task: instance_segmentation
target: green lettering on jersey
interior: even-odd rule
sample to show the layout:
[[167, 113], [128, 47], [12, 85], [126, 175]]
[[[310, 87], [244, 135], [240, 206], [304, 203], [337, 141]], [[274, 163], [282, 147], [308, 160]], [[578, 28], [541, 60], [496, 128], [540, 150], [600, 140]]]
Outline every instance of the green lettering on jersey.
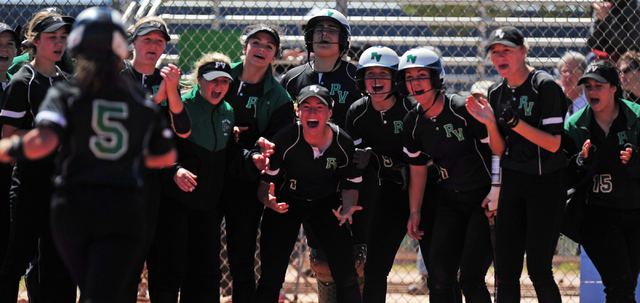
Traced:
[[332, 166], [334, 170], [337, 169], [337, 163], [336, 158], [327, 158], [327, 159], [326, 169], [330, 169]]
[[[255, 109], [257, 105], [258, 99], [258, 98], [254, 96], [250, 96], [248, 100], [246, 106], [247, 109], [253, 108]], [[256, 116], [256, 111], [254, 111], [254, 119]]]
[[395, 134], [399, 134], [403, 129], [403, 122], [401, 121], [393, 121], [394, 125], [394, 132]]
[[393, 162], [392, 159], [384, 155], [381, 155], [381, 156], [383, 160], [383, 165], [386, 167], [391, 167], [393, 166]]
[[335, 95], [335, 94], [340, 92], [341, 88], [341, 85], [338, 83], [333, 83], [332, 82], [331, 87], [330, 95]]
[[619, 145], [624, 145], [628, 140], [627, 134], [624, 131], [622, 132], [617, 133], [619, 140]]
[[341, 105], [342, 104], [346, 103], [346, 99], [348, 95], [349, 92], [347, 91], [341, 91], [341, 85], [338, 83], [333, 83], [332, 82], [331, 87], [330, 95], [338, 95], [338, 101]]
[[343, 104], [346, 103], [346, 100], [349, 93], [348, 91], [339, 91], [338, 93], [339, 99], [339, 103]]
[[375, 62], [380, 62], [380, 60], [382, 56], [382, 54], [378, 54], [377, 52], [372, 52], [372, 54], [371, 59], [375, 59], [377, 61]]
[[464, 137], [462, 128], [460, 128], [457, 130], [456, 131], [451, 123], [448, 124], [444, 125], [444, 126], [446, 133], [447, 138], [451, 138], [452, 137], [451, 134], [455, 135], [459, 141], [465, 140], [464, 139]]
[[533, 102], [527, 102], [528, 100], [528, 96], [521, 96], [520, 101], [519, 108], [524, 108], [525, 114], [525, 116], [531, 116], [532, 112], [533, 104], [534, 106]]
[[413, 55], [409, 55], [408, 54], [407, 59], [406, 63], [407, 62], [411, 61], [412, 63], [416, 63], [415, 62], [417, 58], [417, 57]]
[[93, 100], [92, 123], [92, 128], [96, 135], [91, 136], [89, 142], [89, 148], [97, 158], [107, 160], [117, 160], [128, 151], [129, 133], [127, 129], [120, 120], [124, 120], [129, 118], [128, 108], [128, 104], [124, 102], [116, 102], [100, 99]]

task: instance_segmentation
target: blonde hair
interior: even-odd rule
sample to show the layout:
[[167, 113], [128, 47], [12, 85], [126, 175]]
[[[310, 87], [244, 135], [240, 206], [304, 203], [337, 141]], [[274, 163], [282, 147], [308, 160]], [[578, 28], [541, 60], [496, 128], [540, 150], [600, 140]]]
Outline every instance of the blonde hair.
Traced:
[[42, 11], [35, 14], [33, 18], [29, 23], [29, 29], [25, 36], [28, 41], [28, 45], [26, 51], [30, 53], [32, 57], [37, 54], [37, 47], [32, 43], [40, 38], [40, 32], [33, 31], [34, 27], [48, 17], [61, 16], [59, 13], [46, 11]]
[[208, 63], [215, 62], [224, 62], [230, 65], [232, 60], [226, 55], [218, 52], [213, 52], [211, 53], [204, 54], [194, 63], [194, 69], [192, 75], [192, 81], [185, 86], [189, 88], [193, 89], [197, 83], [198, 80], [197, 77], [200, 67]]

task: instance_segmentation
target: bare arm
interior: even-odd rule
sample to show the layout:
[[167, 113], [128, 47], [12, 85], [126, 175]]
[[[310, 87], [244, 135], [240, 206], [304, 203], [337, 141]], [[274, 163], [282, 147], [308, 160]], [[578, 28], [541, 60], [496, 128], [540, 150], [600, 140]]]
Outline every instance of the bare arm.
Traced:
[[167, 153], [160, 155], [145, 154], [145, 165], [149, 168], [159, 168], [166, 167], [171, 165], [176, 162], [177, 156], [177, 152], [175, 148], [170, 149]]
[[421, 239], [423, 232], [418, 229], [421, 218], [421, 210], [427, 178], [427, 165], [422, 165], [418, 166], [414, 165], [410, 165], [409, 197], [410, 207], [410, 216], [407, 224], [407, 228], [409, 236], [414, 239]]
[[21, 129], [17, 129], [19, 128], [9, 125], [3, 125], [2, 128], [2, 138], [9, 138], [14, 135], [17, 135], [21, 137], [25, 135], [29, 130]]

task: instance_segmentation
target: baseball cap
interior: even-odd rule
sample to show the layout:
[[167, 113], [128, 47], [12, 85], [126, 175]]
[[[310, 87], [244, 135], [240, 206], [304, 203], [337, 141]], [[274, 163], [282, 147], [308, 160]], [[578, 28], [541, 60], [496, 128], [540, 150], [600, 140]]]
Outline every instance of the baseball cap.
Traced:
[[497, 44], [501, 44], [510, 47], [514, 48], [518, 46], [524, 45], [525, 41], [524, 37], [521, 31], [516, 28], [512, 26], [504, 26], [493, 31], [490, 35], [489, 40], [486, 47], [487, 52], [493, 45]]
[[0, 34], [7, 31], [11, 33], [15, 41], [17, 45], [20, 41], [19, 35], [8, 25], [4, 23], [0, 23]]
[[297, 103], [302, 104], [306, 100], [311, 97], [315, 97], [319, 99], [326, 105], [331, 109], [332, 109], [334, 103], [331, 97], [329, 92], [326, 88], [319, 85], [310, 85], [302, 88], [298, 97]]
[[37, 23], [32, 30], [33, 32], [42, 33], [52, 33], [63, 27], [67, 28], [67, 32], [70, 32], [72, 25], [75, 20], [74, 18], [67, 16], [50, 16]]
[[133, 40], [138, 36], [143, 36], [153, 31], [161, 31], [167, 43], [171, 40], [171, 39], [168, 33], [168, 30], [165, 25], [158, 21], [153, 20], [142, 23], [138, 26], [134, 32], [132, 36], [132, 40]]
[[210, 81], [220, 77], [225, 77], [233, 80], [230, 74], [231, 70], [230, 64], [220, 61], [213, 61], [215, 62], [210, 62], [203, 65], [198, 69], [198, 77], [203, 77], [205, 80]]
[[249, 32], [246, 39], [248, 41], [251, 37], [260, 32], [265, 32], [273, 37], [276, 47], [276, 53], [277, 53], [280, 47], [280, 40], [279, 36], [277, 32], [271, 28], [267, 26], [262, 26], [262, 25], [256, 27]]
[[615, 66], [611, 63], [605, 64], [606, 61], [598, 61], [590, 64], [586, 69], [584, 74], [577, 83], [580, 85], [587, 81], [587, 79], [593, 79], [601, 83], [609, 83], [614, 86], [620, 83], [618, 72]]

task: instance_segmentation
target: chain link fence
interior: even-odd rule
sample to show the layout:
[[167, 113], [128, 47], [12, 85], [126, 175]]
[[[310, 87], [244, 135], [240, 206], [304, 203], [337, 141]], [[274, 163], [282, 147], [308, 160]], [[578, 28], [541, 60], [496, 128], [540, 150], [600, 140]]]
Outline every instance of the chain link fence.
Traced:
[[[638, 49], [640, 38], [634, 28], [639, 24], [637, 0], [620, 0], [607, 12], [598, 13], [592, 6], [593, 0], [474, 0], [413, 1], [409, 0], [338, 0], [334, 2], [312, 1], [252, 1], [248, 0], [226, 1], [123, 0], [119, 2], [110, 0], [1, 0], [0, 19], [11, 26], [25, 25], [33, 14], [43, 7], [55, 6], [74, 17], [86, 7], [98, 5], [112, 7], [121, 11], [130, 24], [147, 15], [158, 15], [168, 23], [172, 39], [159, 64], [177, 63], [183, 71], [188, 71], [201, 54], [210, 51], [219, 51], [227, 54], [235, 61], [240, 61], [242, 30], [247, 26], [261, 22], [279, 25], [284, 30], [283, 55], [274, 66], [278, 75], [306, 60], [302, 27], [315, 12], [323, 8], [335, 8], [348, 16], [352, 32], [349, 58], [357, 63], [359, 54], [368, 47], [374, 45], [387, 45], [401, 54], [414, 46], [434, 46], [441, 52], [446, 70], [446, 83], [451, 91], [460, 92], [468, 91], [473, 83], [480, 80], [497, 80], [499, 76], [484, 51], [487, 36], [493, 29], [505, 25], [513, 25], [522, 30], [530, 46], [528, 62], [535, 67], [559, 76], [557, 65], [566, 51], [574, 51], [587, 55], [593, 48], [607, 52], [614, 59], [629, 49]], [[422, 279], [416, 266], [417, 250], [415, 243], [407, 238], [398, 253], [394, 267], [389, 277], [388, 302], [427, 302], [427, 296], [407, 294], [408, 286]], [[290, 267], [282, 293], [284, 302], [317, 302], [316, 281], [308, 272], [307, 248], [302, 233], [291, 258]], [[577, 244], [561, 236], [553, 264], [555, 275], [565, 302], [578, 302], [580, 285], [580, 261]], [[525, 272], [521, 280], [523, 301], [537, 302], [532, 285]], [[231, 293], [228, 272], [225, 271], [222, 294], [227, 301]], [[485, 276], [489, 289], [493, 291], [493, 267]], [[259, 257], [255, 267], [259, 271]]]

